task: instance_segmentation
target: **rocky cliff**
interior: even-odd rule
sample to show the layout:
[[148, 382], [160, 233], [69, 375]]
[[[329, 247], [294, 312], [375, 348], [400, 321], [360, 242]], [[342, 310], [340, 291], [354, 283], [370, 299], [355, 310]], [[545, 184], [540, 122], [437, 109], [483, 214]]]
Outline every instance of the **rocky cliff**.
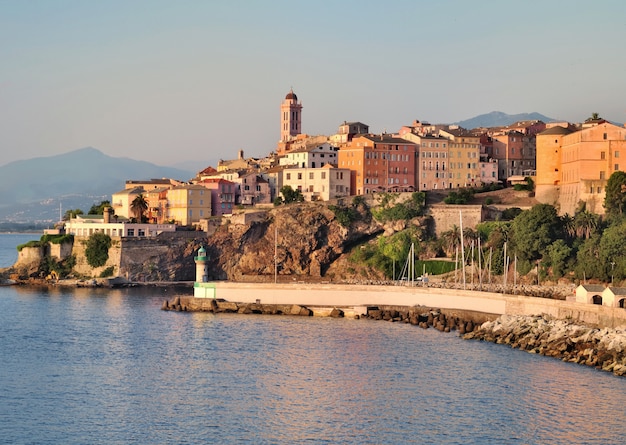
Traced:
[[321, 203], [298, 203], [274, 208], [268, 211], [262, 219], [248, 224], [227, 224], [220, 226], [214, 234], [208, 237], [206, 249], [211, 260], [209, 273], [210, 279], [226, 279], [242, 281], [261, 280], [273, 280], [276, 265], [279, 279], [288, 275], [290, 279], [311, 280], [329, 278], [329, 270], [337, 259], [355, 245], [364, 242], [383, 231], [383, 226], [373, 220], [369, 211], [364, 204], [355, 206], [351, 224], [345, 227], [340, 224], [334, 212], [328, 205]]

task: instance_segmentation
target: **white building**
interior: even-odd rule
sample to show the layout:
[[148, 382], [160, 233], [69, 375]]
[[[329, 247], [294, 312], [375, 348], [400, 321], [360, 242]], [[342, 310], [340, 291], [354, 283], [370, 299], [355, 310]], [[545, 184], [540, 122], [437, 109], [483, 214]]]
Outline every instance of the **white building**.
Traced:
[[131, 237], [153, 237], [165, 232], [176, 232], [176, 225], [172, 224], [140, 224], [124, 222], [109, 222], [107, 217], [102, 215], [79, 215], [65, 223], [65, 230], [67, 234], [71, 234], [78, 237], [88, 237], [95, 233], [104, 233], [112, 238]]
[[299, 190], [303, 195], [305, 199], [310, 201], [317, 200], [327, 201], [331, 199], [345, 197], [350, 195], [350, 170], [345, 168], [338, 168], [326, 163], [325, 167], [317, 168], [288, 168], [283, 171], [282, 186], [289, 186], [295, 190]]
[[331, 144], [326, 140], [322, 141], [318, 138], [312, 138], [306, 140], [304, 145], [291, 151], [279, 160], [279, 164], [284, 166], [293, 165], [303, 168], [319, 168], [329, 164], [337, 165], [338, 162], [337, 153], [339, 149]]

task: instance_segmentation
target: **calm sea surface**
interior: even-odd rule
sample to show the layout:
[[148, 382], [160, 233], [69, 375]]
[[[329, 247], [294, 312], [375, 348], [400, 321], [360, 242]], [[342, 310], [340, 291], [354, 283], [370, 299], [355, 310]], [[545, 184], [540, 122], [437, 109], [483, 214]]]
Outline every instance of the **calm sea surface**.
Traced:
[[[595, 444], [624, 443], [626, 434], [622, 413], [626, 397], [626, 380], [592, 369], [485, 343], [465, 341], [454, 335], [397, 323], [342, 319], [177, 313], [160, 311], [162, 301], [192, 289], [137, 288], [124, 290], [54, 289], [50, 290], [0, 286], [0, 444], [202, 444], [206, 443], [309, 444]], [[10, 252], [17, 244], [39, 236], [0, 235], [0, 267], [12, 264]]]

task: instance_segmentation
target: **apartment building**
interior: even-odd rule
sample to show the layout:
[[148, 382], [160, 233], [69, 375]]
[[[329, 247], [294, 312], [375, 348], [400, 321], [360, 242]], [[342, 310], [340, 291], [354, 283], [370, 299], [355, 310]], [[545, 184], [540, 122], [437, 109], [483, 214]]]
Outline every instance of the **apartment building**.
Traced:
[[375, 135], [370, 134], [356, 136], [347, 145], [339, 149], [339, 168], [351, 169], [351, 194], [361, 195], [374, 192], [389, 191], [397, 192], [404, 191], [417, 191], [416, 179], [417, 161], [417, 145], [405, 139], [387, 134]]
[[186, 184], [175, 187], [167, 191], [167, 219], [173, 221], [178, 225], [186, 226], [191, 225], [211, 216], [211, 193], [206, 187], [196, 184]]
[[505, 183], [512, 176], [529, 176], [533, 174], [536, 168], [536, 136], [532, 135], [527, 135], [518, 131], [509, 131], [503, 134], [492, 136], [493, 144], [492, 157], [498, 160], [498, 179]]
[[294, 144], [291, 151], [285, 154], [279, 161], [279, 165], [287, 166], [291, 165], [303, 168], [316, 168], [325, 166], [327, 164], [337, 165], [338, 159], [337, 153], [340, 149], [330, 143], [325, 136], [323, 137], [309, 138], [303, 141], [300, 146]]
[[140, 195], [145, 195], [146, 191], [142, 186], [136, 186], [131, 188], [127, 188], [112, 194], [111, 207], [118, 219], [129, 219], [134, 216], [131, 210], [131, 205], [135, 198], [136, 198]]
[[560, 214], [574, 214], [580, 202], [585, 203], [587, 210], [599, 214], [604, 214], [605, 210], [603, 206], [606, 186], [609, 177], [616, 171], [625, 171], [626, 163], [622, 160], [626, 154], [626, 128], [614, 125], [603, 120], [599, 120], [575, 132], [567, 128], [553, 127], [537, 135], [537, 159], [536, 198], [541, 202], [558, 205]]
[[448, 159], [450, 178], [450, 188], [458, 188], [479, 186], [481, 182], [480, 163], [480, 136], [460, 127], [451, 126], [445, 129], [440, 129], [438, 134], [448, 140]]
[[301, 192], [306, 200], [311, 201], [319, 200], [326, 201], [337, 198], [345, 197], [351, 195], [350, 184], [351, 171], [346, 168], [339, 168], [327, 163], [324, 167], [316, 168], [305, 168], [293, 167], [284, 169], [282, 182], [283, 186], [289, 186], [293, 189]]
[[211, 216], [221, 216], [227, 214], [232, 214], [236, 201], [236, 194], [238, 187], [236, 183], [220, 178], [207, 178], [196, 183], [205, 187], [210, 191], [211, 197]]

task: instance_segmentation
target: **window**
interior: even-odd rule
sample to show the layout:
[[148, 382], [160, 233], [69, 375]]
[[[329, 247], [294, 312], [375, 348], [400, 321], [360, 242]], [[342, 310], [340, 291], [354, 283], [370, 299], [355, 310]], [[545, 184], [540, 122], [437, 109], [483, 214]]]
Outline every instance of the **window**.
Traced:
[[291, 175], [290, 173], [286, 173], [286, 179], [289, 180], [291, 179]]
[[321, 172], [321, 179], [326, 179], [326, 172]]
[[617, 171], [619, 171], [619, 164], [615, 164], [614, 166], [614, 170]]
[[603, 180], [605, 179], [605, 173], [604, 171], [600, 171], [600, 179]]
[[302, 173], [298, 173], [297, 175], [297, 179], [300, 180], [302, 180]]
[[313, 172], [309, 172], [309, 179], [312, 180], [314, 179], [314, 174]]
[[134, 236], [134, 229], [128, 229], [127, 234], [127, 236]]
[[619, 158], [619, 151], [615, 151], [614, 153], [614, 157], [617, 158]]
[[606, 140], [607, 138], [607, 133], [603, 133], [603, 139]]
[[605, 160], [606, 158], [606, 152], [602, 151], [600, 155], [601, 156], [601, 160]]

